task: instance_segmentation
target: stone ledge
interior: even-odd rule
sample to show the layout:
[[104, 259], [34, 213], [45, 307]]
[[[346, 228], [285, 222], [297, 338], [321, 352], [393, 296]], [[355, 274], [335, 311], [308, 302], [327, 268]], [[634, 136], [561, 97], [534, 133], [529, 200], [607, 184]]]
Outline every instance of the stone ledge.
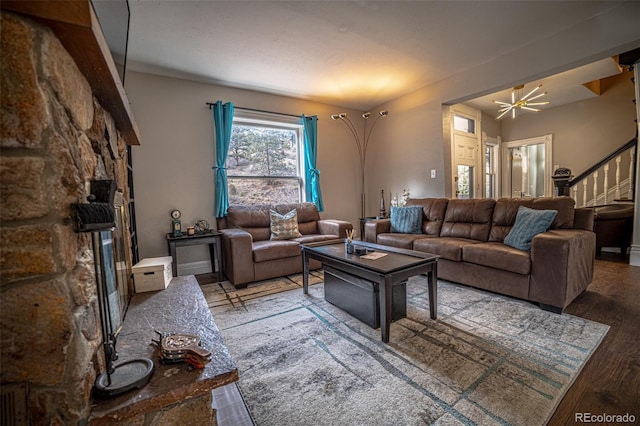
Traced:
[[[238, 380], [238, 371], [223, 341], [195, 277], [191, 276], [174, 277], [166, 290], [154, 292], [134, 294], [125, 317], [123, 328], [118, 338], [117, 349], [120, 357], [117, 363], [140, 357], [149, 358], [154, 361], [155, 370], [149, 383], [141, 389], [135, 389], [112, 399], [92, 401], [92, 411], [89, 421], [90, 425], [112, 424], [116, 422], [130, 422], [141, 416], [163, 411], [179, 402], [198, 397], [206, 393], [211, 394], [211, 390]], [[202, 369], [193, 369], [187, 363], [171, 364], [161, 364], [158, 360], [156, 348], [149, 343], [157, 337], [155, 330], [166, 332], [181, 332], [195, 334], [201, 336], [201, 346], [210, 350], [212, 354], [212, 360]]]

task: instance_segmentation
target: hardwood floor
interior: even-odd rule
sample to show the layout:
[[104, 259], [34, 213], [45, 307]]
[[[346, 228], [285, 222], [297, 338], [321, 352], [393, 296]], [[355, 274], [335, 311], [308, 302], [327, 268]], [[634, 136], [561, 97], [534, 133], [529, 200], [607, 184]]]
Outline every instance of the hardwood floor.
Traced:
[[574, 384], [561, 402], [549, 424], [560, 425], [584, 424], [576, 421], [576, 413], [590, 413], [594, 415], [608, 414], [612, 415], [629, 413], [635, 416], [635, 424], [640, 424], [640, 268], [618, 260], [619, 254], [603, 253], [601, 259], [597, 259], [594, 274], [594, 280], [585, 292], [566, 308], [567, 313], [609, 325], [611, 327], [600, 346], [587, 363]]
[[[548, 425], [562, 425], [585, 424], [581, 421], [576, 422], [576, 413], [589, 413], [594, 416], [605, 414], [613, 415], [630, 413], [635, 416], [635, 424], [640, 424], [640, 267], [630, 266], [627, 262], [619, 260], [619, 254], [605, 252], [596, 262], [593, 281], [585, 292], [581, 295], [566, 309], [566, 313], [609, 325], [610, 329], [602, 342], [559, 405]], [[221, 407], [223, 412], [219, 422], [219, 426], [238, 425], [251, 425], [251, 420], [242, 409], [242, 398], [232, 391], [231, 403], [222, 395]], [[206, 275], [197, 277], [201, 283], [209, 282]], [[233, 410], [225, 411], [225, 405], [233, 405]]]

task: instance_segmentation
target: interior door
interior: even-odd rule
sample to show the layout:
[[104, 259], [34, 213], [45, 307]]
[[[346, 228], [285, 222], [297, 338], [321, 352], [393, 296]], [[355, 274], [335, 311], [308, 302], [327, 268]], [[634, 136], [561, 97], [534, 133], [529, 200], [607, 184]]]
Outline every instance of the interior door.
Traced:
[[474, 198], [483, 196], [481, 185], [482, 160], [480, 154], [481, 150], [480, 111], [461, 105], [456, 105], [452, 107], [450, 116], [453, 122], [451, 124], [452, 134], [451, 138], [452, 144], [452, 165], [453, 185], [452, 192], [455, 198]]
[[553, 190], [551, 175], [552, 171], [552, 134], [542, 136], [503, 143], [502, 180], [502, 197], [529, 197], [552, 196]]

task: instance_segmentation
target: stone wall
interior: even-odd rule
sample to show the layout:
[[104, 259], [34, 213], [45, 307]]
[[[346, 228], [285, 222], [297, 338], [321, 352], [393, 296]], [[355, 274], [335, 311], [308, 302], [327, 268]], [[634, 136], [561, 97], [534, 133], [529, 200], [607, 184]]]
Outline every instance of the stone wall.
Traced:
[[28, 391], [28, 412], [30, 424], [76, 424], [88, 418], [90, 409], [90, 394], [96, 375], [103, 368], [99, 319], [90, 235], [76, 233], [70, 218], [70, 204], [86, 201], [88, 182], [93, 179], [114, 179], [127, 200], [126, 145], [116, 129], [113, 120], [92, 95], [92, 89], [60, 42], [49, 29], [20, 16], [3, 11], [1, 16], [0, 210], [0, 384], [26, 383]]

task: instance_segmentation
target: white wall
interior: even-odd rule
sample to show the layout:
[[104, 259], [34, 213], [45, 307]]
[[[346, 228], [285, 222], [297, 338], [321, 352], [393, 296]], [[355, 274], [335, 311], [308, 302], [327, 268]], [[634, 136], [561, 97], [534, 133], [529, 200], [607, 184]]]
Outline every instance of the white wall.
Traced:
[[[318, 115], [318, 162], [325, 211], [321, 213], [321, 217], [348, 220], [356, 225], [360, 210], [359, 166], [356, 148], [352, 138], [342, 123], [328, 118], [331, 114], [346, 111], [360, 126], [359, 112], [334, 106], [281, 96], [129, 71], [126, 78], [126, 88], [141, 135], [141, 146], [133, 146], [134, 188], [140, 258], [169, 255], [165, 236], [171, 229], [169, 212], [175, 208], [181, 210], [183, 230], [200, 218], [206, 220], [215, 227], [213, 190], [214, 178], [212, 167], [215, 163], [213, 114], [205, 103], [219, 100], [232, 102], [237, 106], [291, 114]], [[207, 246], [178, 247], [179, 264], [208, 261]]]

